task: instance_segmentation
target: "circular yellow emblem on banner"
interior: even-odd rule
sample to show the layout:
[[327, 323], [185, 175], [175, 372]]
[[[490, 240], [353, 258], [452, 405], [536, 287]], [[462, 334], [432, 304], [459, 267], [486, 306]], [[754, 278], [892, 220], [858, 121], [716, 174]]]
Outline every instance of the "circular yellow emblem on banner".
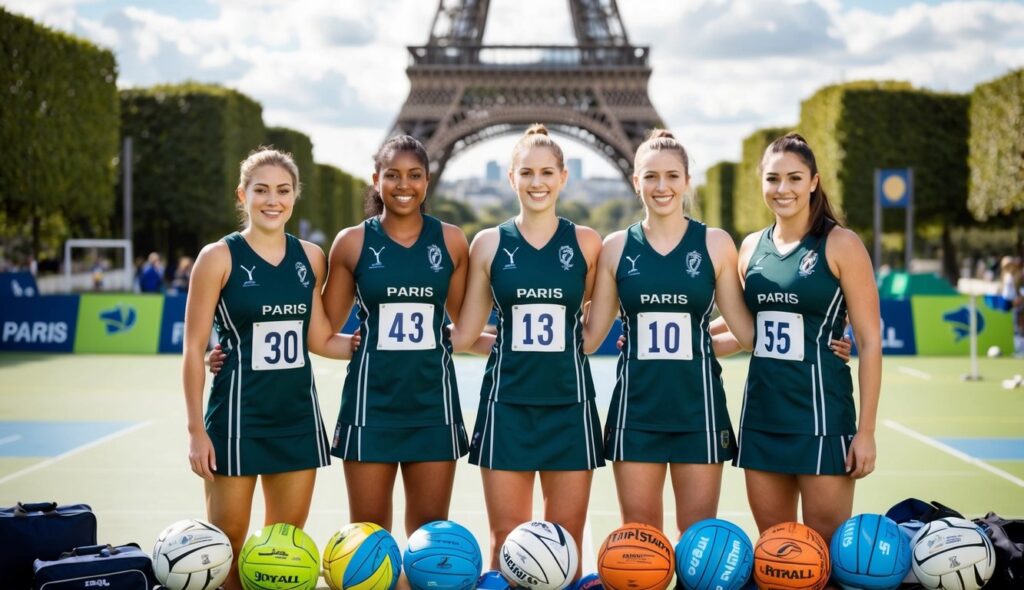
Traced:
[[893, 175], [895, 176], [890, 176], [883, 182], [882, 189], [883, 195], [888, 201], [895, 202], [901, 200], [905, 195], [907, 188], [906, 183], [902, 177]]

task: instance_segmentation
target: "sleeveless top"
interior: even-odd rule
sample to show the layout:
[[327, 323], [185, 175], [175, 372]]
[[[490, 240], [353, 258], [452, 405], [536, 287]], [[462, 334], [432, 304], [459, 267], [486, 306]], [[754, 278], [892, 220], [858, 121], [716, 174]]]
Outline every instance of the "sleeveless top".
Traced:
[[214, 377], [205, 419], [207, 431], [231, 438], [291, 436], [320, 429], [321, 417], [306, 344], [316, 279], [300, 241], [292, 235], [286, 235], [286, 253], [280, 264], [272, 265], [258, 255], [239, 232], [235, 232], [223, 238], [231, 253], [231, 271], [227, 282], [221, 291], [214, 317], [214, 330], [226, 356], [222, 370]]
[[577, 242], [575, 223], [560, 217], [557, 230], [547, 244], [537, 250], [522, 237], [513, 219], [498, 225], [500, 240], [491, 265], [491, 284], [493, 300], [498, 315], [497, 338], [486, 365], [481, 394], [490, 400], [504, 403], [534, 405], [559, 405], [594, 399], [594, 387], [587, 358], [583, 353], [583, 308], [587, 270], [587, 262]]
[[779, 253], [772, 240], [774, 226], [763, 231], [747, 268], [744, 293], [745, 301], [755, 320], [755, 341], [747, 378], [741, 427], [770, 432], [822, 436], [856, 433], [852, 380], [849, 366], [833, 354], [829, 347], [830, 339], [841, 337], [845, 327], [847, 311], [844, 295], [826, 260], [827, 237], [805, 236], [794, 249], [784, 255]]
[[616, 382], [608, 415], [609, 422], [617, 428], [679, 432], [712, 432], [730, 428], [720, 365], [714, 355], [709, 327], [714, 303], [716, 276], [706, 243], [707, 227], [691, 219], [682, 238], [671, 252], [661, 255], [649, 243], [639, 222], [628, 227], [616, 276], [625, 344], [619, 355]]
[[392, 240], [384, 230], [377, 216], [364, 221], [364, 241], [354, 276], [362, 343], [349, 364], [343, 390], [339, 421], [357, 426], [397, 428], [445, 425], [462, 422], [450, 341], [443, 333], [446, 301], [454, 264], [445, 244], [442, 223], [434, 217], [424, 216], [422, 229], [415, 243], [408, 248]]

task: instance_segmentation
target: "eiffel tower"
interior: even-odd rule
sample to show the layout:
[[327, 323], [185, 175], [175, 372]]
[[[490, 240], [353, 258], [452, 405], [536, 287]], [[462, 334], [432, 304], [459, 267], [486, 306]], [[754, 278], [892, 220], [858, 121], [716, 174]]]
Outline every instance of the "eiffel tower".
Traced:
[[406, 71], [411, 83], [410, 92], [389, 135], [408, 134], [419, 138], [427, 149], [433, 177], [438, 180], [452, 154], [497, 136], [522, 133], [530, 124], [542, 122], [551, 130], [577, 139], [603, 156], [630, 182], [633, 155], [648, 128], [664, 125], [652, 104], [647, 90], [651, 69], [648, 63], [649, 48], [630, 44], [615, 0], [569, 0], [576, 45], [482, 45], [490, 0], [440, 0], [427, 45], [408, 47], [411, 62]]

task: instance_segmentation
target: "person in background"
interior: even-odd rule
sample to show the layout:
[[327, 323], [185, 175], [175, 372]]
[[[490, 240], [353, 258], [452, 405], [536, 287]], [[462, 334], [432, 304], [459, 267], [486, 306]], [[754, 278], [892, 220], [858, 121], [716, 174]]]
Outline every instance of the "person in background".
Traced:
[[139, 280], [139, 287], [141, 292], [146, 293], [158, 293], [162, 291], [163, 287], [164, 266], [159, 254], [155, 252], [151, 252], [148, 257], [147, 260], [140, 273]]

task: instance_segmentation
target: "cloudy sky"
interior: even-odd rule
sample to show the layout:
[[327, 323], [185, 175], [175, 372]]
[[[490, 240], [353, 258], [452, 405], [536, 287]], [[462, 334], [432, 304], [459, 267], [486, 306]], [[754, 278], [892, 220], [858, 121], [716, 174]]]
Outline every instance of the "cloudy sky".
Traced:
[[[800, 101], [825, 84], [862, 79], [900, 79], [941, 91], [968, 92], [977, 84], [1024, 66], [1024, 1], [778, 0], [618, 0], [620, 11], [632, 43], [650, 46], [653, 72], [649, 90], [658, 112], [692, 152], [696, 177], [719, 160], [739, 158], [741, 139], [759, 127], [794, 124], [798, 118]], [[316, 159], [369, 177], [371, 156], [391, 126], [408, 92], [406, 45], [420, 45], [427, 40], [436, 0], [0, 0], [6, 8], [114, 50], [120, 67], [119, 85], [125, 87], [191, 80], [220, 83], [243, 91], [263, 104], [266, 124], [293, 127], [313, 137]], [[492, 0], [485, 43], [573, 43], [568, 5], [550, 0]], [[450, 162], [445, 177], [481, 176], [487, 159], [506, 162], [514, 137], [476, 145]], [[612, 169], [584, 146], [566, 141], [567, 156], [584, 158], [585, 175], [614, 175]]]

